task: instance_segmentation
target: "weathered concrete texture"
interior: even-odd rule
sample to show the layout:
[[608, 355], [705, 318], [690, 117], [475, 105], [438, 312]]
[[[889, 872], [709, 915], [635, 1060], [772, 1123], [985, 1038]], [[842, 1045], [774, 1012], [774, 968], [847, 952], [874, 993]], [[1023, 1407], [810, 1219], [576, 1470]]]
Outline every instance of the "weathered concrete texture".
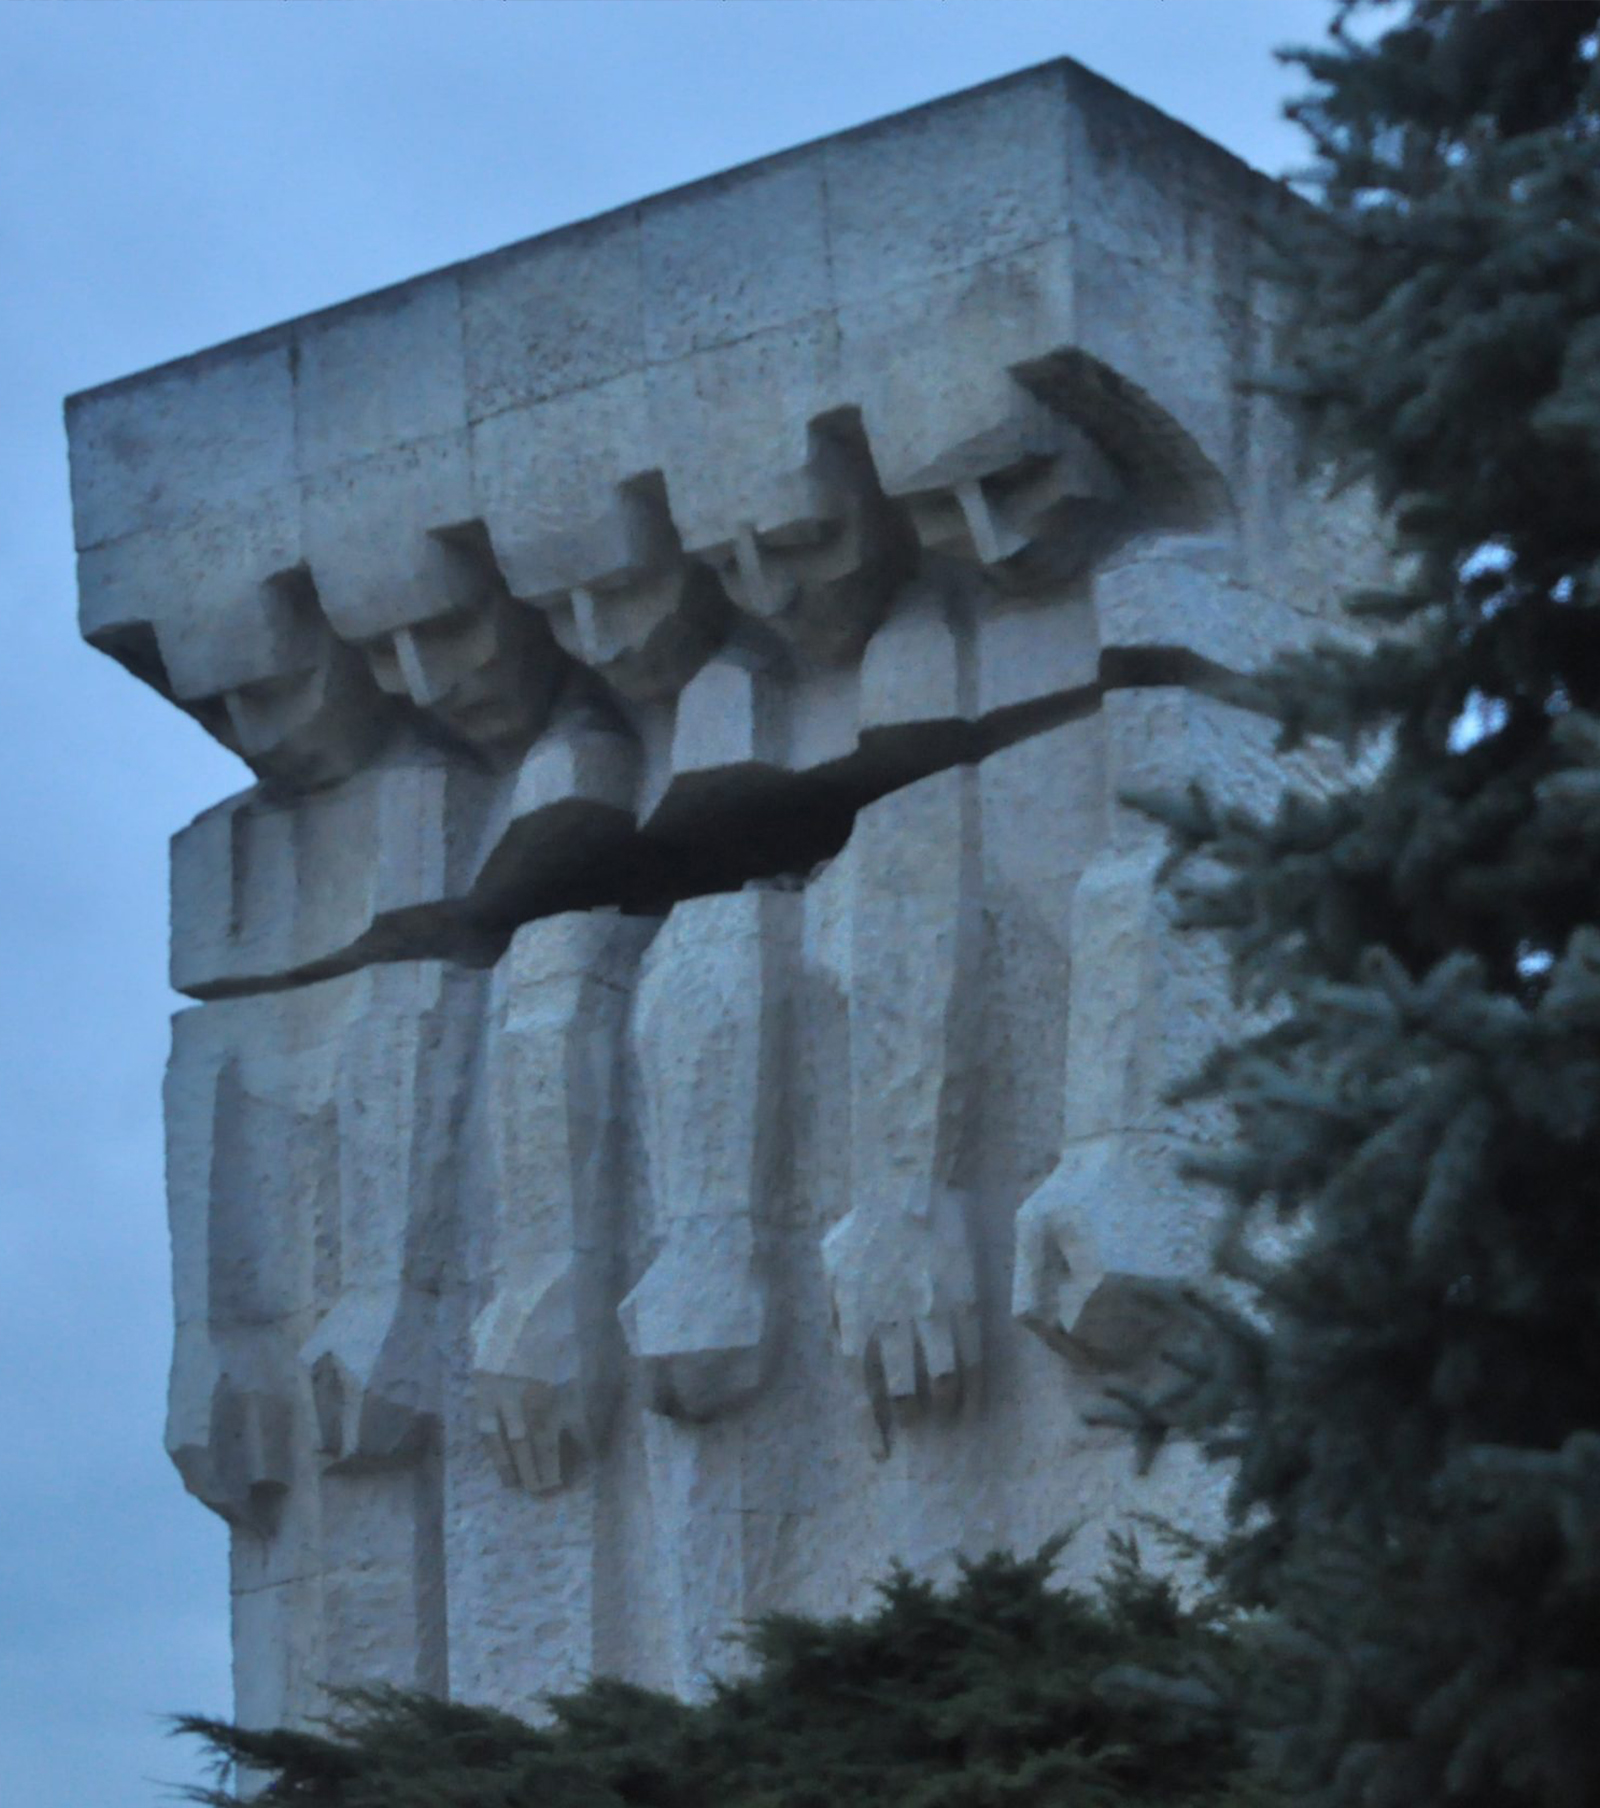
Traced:
[[1266, 724], [1233, 706], [1232, 675], [1329, 627], [1329, 592], [1383, 566], [1360, 504], [1317, 506], [1296, 485], [1293, 425], [1238, 381], [1257, 368], [1279, 305], [1255, 275], [1260, 225], [1289, 201], [1219, 151], [1071, 64], [1050, 65], [75, 398], [69, 405], [84, 633], [237, 749], [259, 781], [180, 832], [173, 845], [173, 983], [201, 1003], [178, 1016], [167, 1100], [177, 1330], [167, 1442], [187, 1486], [233, 1525], [238, 1710], [249, 1721], [314, 1714], [322, 1684], [388, 1680], [524, 1707], [598, 1669], [691, 1690], [728, 1659], [724, 1635], [756, 1610], [852, 1608], [895, 1556], [924, 1568], [1082, 1523], [1080, 1569], [1131, 1508], [1203, 1518], [1218, 1488], [1178, 1449], [1139, 1481], [1118, 1438], [1085, 1425], [1107, 1373], [1138, 1372], [1162, 1343], [1166, 1288], [1204, 1265], [1210, 1214], [1178, 1168], [1219, 1126], [1165, 1094], [1231, 1020], [1216, 954], [1174, 935], [1155, 876], [1160, 838], [1121, 794], [1203, 778], [1265, 803], [1285, 779]]

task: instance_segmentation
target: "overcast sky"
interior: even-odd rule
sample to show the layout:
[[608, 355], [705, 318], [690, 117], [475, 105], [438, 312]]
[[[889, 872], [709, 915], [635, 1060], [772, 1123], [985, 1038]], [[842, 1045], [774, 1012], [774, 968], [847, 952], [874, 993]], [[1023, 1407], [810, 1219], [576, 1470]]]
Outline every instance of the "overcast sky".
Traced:
[[165, 838], [248, 776], [184, 717], [77, 642], [61, 397], [77, 390], [656, 191], [1058, 55], [1071, 55], [1275, 174], [1303, 155], [1277, 110], [1294, 82], [1269, 52], [1321, 34], [1328, 0], [380, 0], [7, 1], [0, 12], [0, 585], [8, 638], [0, 675], [3, 986], [0, 1162], [0, 1796], [21, 1808], [138, 1808], [173, 1799], [166, 1784], [196, 1775], [191, 1754], [164, 1737], [158, 1716], [176, 1709], [229, 1711], [224, 1549], [220, 1524], [184, 1495], [160, 1448], [169, 1306], [158, 1093], [172, 999], [165, 987]]

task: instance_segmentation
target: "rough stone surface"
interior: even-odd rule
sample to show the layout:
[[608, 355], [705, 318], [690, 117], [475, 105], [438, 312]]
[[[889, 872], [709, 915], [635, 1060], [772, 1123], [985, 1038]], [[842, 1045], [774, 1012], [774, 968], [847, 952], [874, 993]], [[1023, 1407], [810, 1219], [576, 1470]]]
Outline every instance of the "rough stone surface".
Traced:
[[1164, 1099], [1231, 1019], [1215, 954], [1174, 935], [1155, 878], [1159, 838], [1122, 794], [1202, 778], [1266, 803], [1285, 779], [1268, 726], [1229, 703], [1230, 675], [1331, 628], [1330, 590], [1383, 566], [1359, 500], [1331, 507], [1297, 487], [1293, 425], [1241, 384], [1276, 320], [1252, 247], [1285, 196], [1217, 150], [1072, 64], [1049, 65], [78, 397], [68, 404], [84, 633], [239, 752], [257, 779], [174, 838], [172, 976], [183, 993], [166, 1093], [176, 1319], [167, 1445], [186, 1486], [232, 1525], [237, 1711], [250, 1722], [313, 1717], [324, 1685], [390, 1681], [523, 1708], [599, 1669], [690, 1691], [730, 1658], [724, 1636], [756, 1611], [853, 1609], [896, 1556], [922, 1569], [1083, 1524], [1072, 1560], [1088, 1573], [1118, 1517], [1140, 1507], [1203, 1521], [1218, 1487], [1181, 1448], [1139, 1480], [1118, 1437], [1087, 1425], [1106, 1379], [1148, 1363], [1167, 1325], [1163, 1290], [1204, 1265], [1211, 1217], [1178, 1166], [1218, 1125]]

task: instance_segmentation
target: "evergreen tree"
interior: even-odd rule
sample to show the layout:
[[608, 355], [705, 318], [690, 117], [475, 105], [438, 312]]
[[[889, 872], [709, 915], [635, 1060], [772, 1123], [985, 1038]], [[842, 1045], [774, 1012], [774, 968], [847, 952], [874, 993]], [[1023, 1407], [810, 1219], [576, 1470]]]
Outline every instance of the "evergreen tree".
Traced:
[[1308, 1669], [1315, 1700], [1291, 1722], [1280, 1752], [1303, 1799], [1342, 1804], [1586, 1808], [1600, 1802], [1600, 72], [1596, 0], [1416, 0], [1365, 19], [1341, 5], [1327, 47], [1290, 53], [1312, 86], [1291, 110], [1313, 137], [1322, 206], [1295, 227], [1284, 274], [1298, 300], [1282, 381], [1308, 414], [1313, 446], [1376, 494], [1402, 552], [1393, 588], [1349, 599], [1368, 641], [1282, 660], [1258, 684], [1290, 747], [1312, 736], [1367, 749], [1375, 780], [1324, 796], [1291, 795], [1269, 819], [1206, 797], [1146, 802], [1173, 826], [1178, 890], [1189, 922], [1230, 938], [1239, 988], [1265, 1026], [1215, 1057], [1191, 1090], [1232, 1106], [1235, 1145], [1199, 1169], [1231, 1202], [1223, 1266], [1248, 1288], [1243, 1309], [1197, 1300], [1212, 1329], [1208, 1358], [1146, 1413], [1201, 1430], [1214, 1453], [1236, 1461], [1235, 1527], [1217, 1565], [1236, 1601], [1270, 1609]]
[[295, 1802], [310, 1808], [1037, 1808], [1266, 1808], [1277, 1799], [1253, 1778], [1233, 1700], [1251, 1649], [1209, 1606], [1186, 1606], [1123, 1545], [1097, 1597], [1049, 1586], [1054, 1549], [1026, 1561], [996, 1555], [967, 1567], [947, 1591], [899, 1573], [881, 1588], [878, 1610], [858, 1621], [771, 1617], [750, 1633], [751, 1670], [696, 1705], [608, 1680], [552, 1702], [552, 1723], [538, 1728], [509, 1715], [397, 1693], [351, 1695], [329, 1732], [251, 1731], [190, 1717], [179, 1728], [202, 1737], [225, 1767], [241, 1763], [267, 1782], [262, 1796], [199, 1790], [190, 1799], [223, 1808], [243, 1800]]

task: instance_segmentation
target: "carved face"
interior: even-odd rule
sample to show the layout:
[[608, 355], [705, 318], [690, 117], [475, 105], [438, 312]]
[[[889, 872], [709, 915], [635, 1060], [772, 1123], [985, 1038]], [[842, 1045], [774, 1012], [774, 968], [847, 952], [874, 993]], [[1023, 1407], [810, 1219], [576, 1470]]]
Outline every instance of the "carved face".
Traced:
[[225, 736], [245, 760], [263, 776], [296, 790], [319, 789], [342, 781], [365, 763], [384, 734], [383, 712], [374, 712], [369, 681], [352, 651], [329, 639], [325, 656], [311, 667], [238, 685], [223, 692], [218, 700], [230, 732]]
[[388, 694], [405, 698], [453, 735], [494, 760], [519, 751], [543, 728], [557, 678], [557, 662], [535, 617], [513, 603], [499, 601], [465, 607], [380, 635], [364, 644], [363, 651], [376, 682]]

